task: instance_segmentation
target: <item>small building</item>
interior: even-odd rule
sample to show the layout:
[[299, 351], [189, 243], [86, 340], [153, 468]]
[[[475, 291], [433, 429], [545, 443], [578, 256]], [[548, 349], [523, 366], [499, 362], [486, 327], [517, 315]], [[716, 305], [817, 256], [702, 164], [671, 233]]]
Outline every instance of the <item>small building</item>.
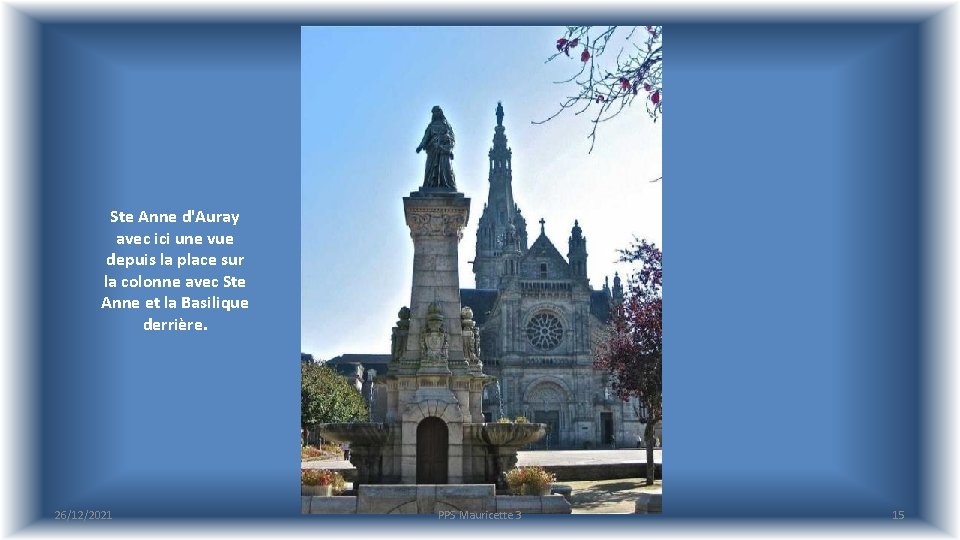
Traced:
[[385, 375], [391, 358], [389, 354], [344, 354], [325, 361], [324, 365], [331, 367], [342, 375], [361, 393], [371, 410], [371, 421], [382, 422], [386, 414], [386, 388], [382, 385], [374, 385], [372, 379], [378, 375]]

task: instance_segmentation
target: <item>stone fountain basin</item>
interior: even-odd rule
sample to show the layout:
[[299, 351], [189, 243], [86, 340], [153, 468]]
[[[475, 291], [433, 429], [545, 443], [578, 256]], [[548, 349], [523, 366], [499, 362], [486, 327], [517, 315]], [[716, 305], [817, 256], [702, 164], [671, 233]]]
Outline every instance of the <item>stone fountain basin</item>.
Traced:
[[536, 423], [484, 423], [480, 425], [479, 434], [482, 442], [496, 446], [510, 446], [521, 447], [539, 440], [546, 435], [546, 424]]
[[336, 423], [318, 424], [317, 429], [320, 435], [325, 439], [336, 442], [360, 446], [382, 446], [389, 438], [390, 432], [389, 427], [381, 423], [356, 422]]

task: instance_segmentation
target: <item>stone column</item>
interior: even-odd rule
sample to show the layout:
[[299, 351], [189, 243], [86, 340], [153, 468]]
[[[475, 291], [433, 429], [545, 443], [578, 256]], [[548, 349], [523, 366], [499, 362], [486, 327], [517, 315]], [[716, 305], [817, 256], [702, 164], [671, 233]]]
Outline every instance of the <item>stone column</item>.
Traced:
[[411, 320], [406, 349], [403, 358], [404, 362], [419, 362], [421, 355], [421, 338], [429, 304], [436, 301], [440, 306], [444, 321], [444, 328], [449, 338], [449, 366], [460, 366], [465, 364], [462, 340], [458, 268], [458, 244], [468, 220], [470, 200], [461, 193], [445, 191], [433, 192], [425, 189], [404, 198], [405, 217], [414, 243], [413, 279], [410, 304]]
[[[401, 385], [397, 403], [401, 421], [400, 474], [402, 482], [413, 483], [416, 479], [416, 431], [419, 422], [430, 416], [437, 416], [446, 424], [448, 432], [448, 482], [459, 483], [463, 481], [463, 425], [465, 415], [469, 420], [469, 392], [453, 392], [453, 378], [467, 373], [469, 369], [465, 356], [462, 336], [458, 268], [458, 245], [468, 220], [470, 200], [457, 192], [422, 188], [404, 199], [405, 218], [414, 244], [413, 279], [411, 290], [409, 327], [406, 346], [401, 358]], [[442, 327], [428, 330], [428, 316], [433, 326], [440, 324], [442, 315]]]

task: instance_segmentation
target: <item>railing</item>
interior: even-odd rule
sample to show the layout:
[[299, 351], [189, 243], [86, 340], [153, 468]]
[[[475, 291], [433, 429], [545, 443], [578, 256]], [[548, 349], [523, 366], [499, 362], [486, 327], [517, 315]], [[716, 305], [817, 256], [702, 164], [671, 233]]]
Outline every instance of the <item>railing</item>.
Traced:
[[564, 296], [570, 296], [572, 292], [572, 284], [565, 280], [561, 281], [540, 280], [536, 281], [521, 281], [519, 284], [522, 296], [549, 296], [553, 297]]

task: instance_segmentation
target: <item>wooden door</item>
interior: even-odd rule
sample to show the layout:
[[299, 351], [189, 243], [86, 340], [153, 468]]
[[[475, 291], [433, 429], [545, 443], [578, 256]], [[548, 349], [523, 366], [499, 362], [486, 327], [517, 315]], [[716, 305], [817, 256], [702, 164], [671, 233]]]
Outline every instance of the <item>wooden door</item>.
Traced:
[[428, 417], [419, 423], [417, 430], [417, 467], [416, 480], [418, 484], [446, 484], [448, 477], [448, 429], [445, 423], [438, 417]]

